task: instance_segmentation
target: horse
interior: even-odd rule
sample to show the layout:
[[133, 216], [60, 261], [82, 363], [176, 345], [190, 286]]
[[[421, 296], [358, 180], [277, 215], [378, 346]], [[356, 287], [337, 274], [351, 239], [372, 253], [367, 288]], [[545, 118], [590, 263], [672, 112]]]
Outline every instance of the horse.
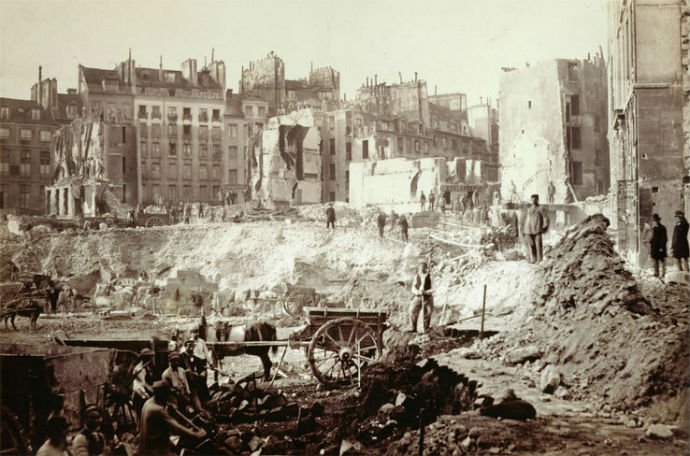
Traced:
[[8, 321], [11, 322], [13, 329], [17, 330], [15, 323], [15, 319], [17, 316], [28, 317], [30, 320], [30, 329], [35, 331], [36, 327], [37, 321], [44, 307], [41, 303], [32, 299], [28, 306], [19, 308], [9, 308], [2, 313], [1, 316], [4, 320], [6, 329], [9, 329], [8, 325]]

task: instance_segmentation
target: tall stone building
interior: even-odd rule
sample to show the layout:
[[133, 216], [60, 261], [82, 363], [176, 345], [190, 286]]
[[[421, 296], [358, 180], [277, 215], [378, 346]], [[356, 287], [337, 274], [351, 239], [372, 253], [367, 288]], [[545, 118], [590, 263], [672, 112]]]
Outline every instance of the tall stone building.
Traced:
[[648, 247], [645, 240], [653, 213], [658, 213], [668, 228], [673, 224], [674, 210], [690, 207], [684, 197], [683, 177], [688, 176], [689, 154], [684, 127], [688, 121], [688, 91], [690, 84], [688, 77], [688, 3], [680, 0], [616, 0], [609, 2], [608, 44], [609, 48], [608, 76], [610, 88], [609, 105], [610, 124], [608, 133], [611, 151], [611, 179], [613, 212], [619, 250], [633, 262], [643, 264], [648, 255]]
[[[531, 194], [539, 194], [544, 202], [565, 203], [607, 193], [609, 181], [608, 144], [606, 137], [606, 95], [607, 91], [605, 63], [602, 54], [583, 60], [558, 59], [542, 62], [520, 69], [505, 69], [500, 80], [500, 142], [501, 192], [503, 199], [516, 202], [528, 200]], [[549, 187], [554, 188], [553, 200], [549, 196]]]
[[489, 153], [489, 158], [487, 166], [493, 168], [492, 175], [495, 176], [494, 180], [498, 181], [499, 175], [499, 115], [497, 107], [492, 106], [490, 99], [480, 99], [479, 103], [468, 107], [468, 121], [473, 135], [483, 139], [486, 143]]

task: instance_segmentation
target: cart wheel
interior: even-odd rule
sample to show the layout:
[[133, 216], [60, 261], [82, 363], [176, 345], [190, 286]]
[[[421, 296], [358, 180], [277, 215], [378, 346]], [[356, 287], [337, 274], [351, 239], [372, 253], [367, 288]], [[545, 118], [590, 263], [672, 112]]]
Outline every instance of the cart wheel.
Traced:
[[301, 317], [303, 310], [303, 305], [302, 300], [294, 297], [287, 297], [283, 302], [283, 308], [286, 313], [291, 316], [296, 317]]
[[24, 433], [23, 428], [17, 416], [6, 407], [2, 407], [1, 411], [0, 440], [0, 454], [15, 455], [31, 454], [30, 447]]
[[381, 350], [375, 333], [372, 328], [356, 318], [342, 318], [329, 321], [318, 329], [311, 340], [308, 350], [308, 358], [312, 371], [319, 382], [328, 386], [352, 386], [358, 383], [361, 369], [367, 365], [372, 363], [380, 356]]
[[145, 223], [145, 226], [148, 227], [160, 226], [164, 225], [163, 220], [159, 217], [157, 216], [153, 216], [155, 217], [148, 218]]

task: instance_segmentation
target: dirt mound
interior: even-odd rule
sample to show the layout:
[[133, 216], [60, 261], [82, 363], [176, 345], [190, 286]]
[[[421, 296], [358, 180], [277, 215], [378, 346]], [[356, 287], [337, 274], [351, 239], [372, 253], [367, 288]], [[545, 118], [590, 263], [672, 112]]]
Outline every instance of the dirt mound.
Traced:
[[[537, 385], [543, 377], [555, 378], [549, 388], [564, 397], [596, 397], [621, 410], [632, 410], [685, 394], [688, 383], [688, 325], [687, 304], [690, 300], [690, 291], [685, 285], [661, 284], [652, 290], [639, 284], [613, 249], [613, 244], [606, 231], [608, 220], [597, 214], [568, 230], [563, 239], [554, 246], [542, 270], [536, 273], [534, 307], [528, 311], [526, 321], [512, 333], [504, 332], [489, 340], [478, 343], [478, 347], [490, 356], [512, 363], [522, 363], [532, 371]], [[534, 361], [515, 360], [513, 355], [526, 348], [537, 354]], [[667, 410], [664, 419], [677, 419], [679, 410]]]

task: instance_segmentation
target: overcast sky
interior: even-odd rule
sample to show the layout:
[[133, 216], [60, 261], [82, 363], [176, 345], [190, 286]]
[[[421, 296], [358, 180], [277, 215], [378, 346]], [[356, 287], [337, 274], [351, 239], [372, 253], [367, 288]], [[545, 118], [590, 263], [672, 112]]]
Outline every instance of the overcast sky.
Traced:
[[397, 82], [399, 71], [405, 80], [413, 79], [415, 70], [427, 82], [430, 95], [438, 86], [438, 93], [465, 92], [472, 103], [482, 96], [496, 99], [501, 66], [523, 67], [527, 63], [553, 58], [585, 58], [598, 52], [600, 45], [606, 53], [606, 0], [399, 0], [395, 1], [353, 0], [278, 0], [274, 1], [192, 0], [0, 0], [0, 97], [29, 98], [31, 85], [37, 80], [38, 65], [43, 65], [43, 77], [57, 77], [60, 92], [77, 85], [77, 64], [110, 69], [127, 58], [129, 47], [138, 66], [157, 67], [161, 54], [165, 68], [179, 69], [182, 61], [193, 56], [202, 64], [215, 47], [215, 57], [226, 62], [228, 87], [237, 89], [241, 66], [272, 51], [285, 60], [287, 78], [307, 77], [311, 61], [315, 67], [330, 65], [341, 72], [341, 93], [351, 99], [366, 77], [378, 74], [378, 82]]

